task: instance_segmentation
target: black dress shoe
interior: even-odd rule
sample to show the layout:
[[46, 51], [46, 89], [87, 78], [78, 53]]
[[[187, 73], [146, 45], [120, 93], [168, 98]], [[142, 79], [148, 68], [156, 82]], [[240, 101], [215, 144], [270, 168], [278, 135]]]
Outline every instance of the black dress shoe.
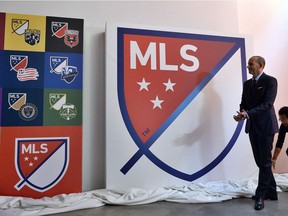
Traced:
[[264, 199], [260, 198], [258, 199], [256, 199], [255, 202], [255, 210], [260, 210], [264, 208]]

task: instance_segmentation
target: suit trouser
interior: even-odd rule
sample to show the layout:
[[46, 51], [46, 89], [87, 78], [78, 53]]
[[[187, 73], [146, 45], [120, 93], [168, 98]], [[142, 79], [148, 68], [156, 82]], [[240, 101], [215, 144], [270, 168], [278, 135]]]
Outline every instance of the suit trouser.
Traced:
[[251, 127], [249, 134], [249, 137], [251, 144], [254, 157], [256, 163], [259, 169], [258, 184], [255, 194], [256, 198], [264, 198], [266, 194], [268, 196], [273, 196], [277, 193], [276, 188], [276, 184], [272, 170], [271, 165], [272, 167], [272, 155], [271, 151], [273, 146], [274, 134], [266, 135], [261, 135], [257, 134]]

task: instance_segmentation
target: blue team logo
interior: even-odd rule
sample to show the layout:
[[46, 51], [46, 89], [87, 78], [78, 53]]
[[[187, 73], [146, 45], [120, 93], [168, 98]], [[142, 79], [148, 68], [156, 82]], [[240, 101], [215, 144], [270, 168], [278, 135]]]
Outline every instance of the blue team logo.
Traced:
[[68, 57], [51, 56], [50, 59], [50, 70], [51, 68], [50, 72], [53, 73], [55, 73], [59, 75], [61, 74], [63, 68], [67, 66], [68, 66]]
[[54, 187], [64, 176], [68, 167], [69, 163], [69, 137], [55, 137], [51, 138], [16, 138], [15, 143], [15, 167], [20, 180], [15, 184], [15, 188], [19, 191], [25, 186], [27, 186], [33, 190], [40, 192], [44, 192]]
[[65, 82], [69, 84], [74, 81], [74, 80], [78, 75], [77, 67], [71, 66], [65, 66], [67, 67], [63, 67], [62, 70], [62, 74], [61, 79], [65, 81]]

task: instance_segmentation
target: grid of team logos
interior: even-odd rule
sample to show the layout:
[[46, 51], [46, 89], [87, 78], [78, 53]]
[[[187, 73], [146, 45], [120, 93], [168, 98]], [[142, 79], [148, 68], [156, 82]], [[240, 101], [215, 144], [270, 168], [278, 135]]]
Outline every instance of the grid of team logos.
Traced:
[[3, 174], [0, 178], [0, 195], [24, 196], [36, 198], [64, 193], [82, 192], [82, 110], [83, 76], [83, 35], [84, 19], [20, 14], [0, 13], [0, 170]]

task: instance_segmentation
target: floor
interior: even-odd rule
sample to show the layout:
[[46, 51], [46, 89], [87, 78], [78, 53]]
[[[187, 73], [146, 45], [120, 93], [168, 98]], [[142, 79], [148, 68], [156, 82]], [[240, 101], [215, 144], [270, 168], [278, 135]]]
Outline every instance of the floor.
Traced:
[[254, 201], [249, 198], [240, 198], [218, 203], [198, 204], [182, 204], [170, 202], [158, 202], [150, 204], [145, 205], [131, 206], [116, 206], [108, 205], [101, 207], [89, 209], [80, 210], [58, 214], [52, 214], [55, 216], [114, 216], [157, 216], [184, 216], [188, 215], [199, 216], [220, 216], [250, 216], [259, 215], [263, 216], [280, 215], [287, 215], [288, 209], [288, 192], [282, 192], [278, 194], [278, 201], [271, 201], [269, 200], [265, 201], [265, 208], [259, 211], [254, 210]]

